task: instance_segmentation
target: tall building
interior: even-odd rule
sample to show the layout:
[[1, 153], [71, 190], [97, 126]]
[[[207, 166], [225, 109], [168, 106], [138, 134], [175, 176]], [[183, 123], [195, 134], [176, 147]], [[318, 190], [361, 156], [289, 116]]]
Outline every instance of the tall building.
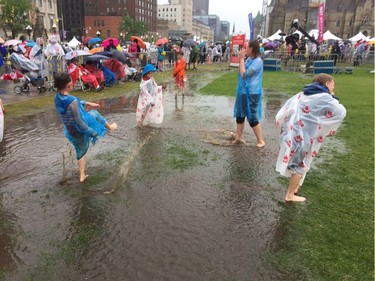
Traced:
[[84, 17], [83, 0], [58, 0], [58, 8], [59, 22], [58, 20], [59, 26], [60, 34], [65, 34], [64, 39], [68, 41], [74, 37], [75, 37], [79, 40], [84, 36], [86, 32], [84, 29]]
[[209, 0], [193, 0], [193, 16], [198, 15], [208, 15], [209, 11]]
[[215, 15], [205, 15], [203, 16], [194, 16], [194, 19], [198, 20], [209, 26], [210, 26], [211, 30], [215, 31], [214, 32], [214, 40], [217, 41], [221, 40], [220, 38], [221, 26], [221, 22], [219, 16]]
[[157, 9], [157, 0], [84, 0], [84, 25], [88, 36], [94, 36], [99, 33], [103, 37], [119, 37], [119, 28], [121, 24], [123, 15], [126, 15], [132, 18], [133, 20], [143, 22], [147, 27], [149, 31], [156, 31]]
[[177, 22], [181, 30], [185, 30], [189, 33], [192, 33], [192, 23], [193, 19], [192, 12], [192, 0], [170, 0], [168, 4], [158, 5], [157, 12], [158, 18]]

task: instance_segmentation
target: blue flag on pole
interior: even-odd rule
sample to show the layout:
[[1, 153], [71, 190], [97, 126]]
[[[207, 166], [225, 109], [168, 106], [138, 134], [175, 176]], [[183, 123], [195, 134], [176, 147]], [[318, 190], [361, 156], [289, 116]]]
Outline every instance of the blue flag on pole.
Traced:
[[252, 17], [252, 13], [249, 13], [248, 16], [249, 21], [250, 33], [250, 40], [253, 40], [254, 38], [253, 22]]

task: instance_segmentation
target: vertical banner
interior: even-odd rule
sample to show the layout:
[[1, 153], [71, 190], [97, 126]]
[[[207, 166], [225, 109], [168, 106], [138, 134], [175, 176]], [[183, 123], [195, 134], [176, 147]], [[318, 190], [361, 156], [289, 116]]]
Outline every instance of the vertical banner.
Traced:
[[252, 13], [249, 13], [248, 16], [250, 31], [250, 40], [253, 40], [254, 39], [254, 35], [253, 24]]
[[239, 59], [238, 54], [239, 56], [239, 51], [245, 46], [246, 42], [246, 34], [240, 34], [236, 35], [232, 35], [232, 42], [230, 46], [230, 55], [231, 53], [230, 60], [230, 66], [239, 66]]
[[324, 15], [325, 5], [326, 4], [322, 3], [319, 5], [318, 16], [318, 41], [320, 44], [323, 40], [324, 28]]

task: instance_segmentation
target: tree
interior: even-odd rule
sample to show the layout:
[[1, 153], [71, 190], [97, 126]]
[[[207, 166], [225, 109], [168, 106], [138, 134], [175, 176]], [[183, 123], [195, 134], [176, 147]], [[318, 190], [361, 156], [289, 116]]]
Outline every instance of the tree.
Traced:
[[130, 40], [130, 36], [137, 35], [135, 36], [140, 36], [148, 32], [148, 30], [146, 26], [145, 26], [143, 22], [137, 22], [135, 21], [130, 17], [126, 15], [124, 15], [121, 22], [120, 29], [119, 31], [125, 34], [125, 40]]
[[8, 37], [7, 30], [11, 30], [12, 38], [16, 38], [19, 32], [24, 30], [26, 26], [30, 24], [29, 19], [29, 12], [32, 7], [31, 0], [16, 0], [18, 1], [10, 0], [0, 0], [1, 11], [0, 20], [0, 27], [4, 32], [7, 38]]

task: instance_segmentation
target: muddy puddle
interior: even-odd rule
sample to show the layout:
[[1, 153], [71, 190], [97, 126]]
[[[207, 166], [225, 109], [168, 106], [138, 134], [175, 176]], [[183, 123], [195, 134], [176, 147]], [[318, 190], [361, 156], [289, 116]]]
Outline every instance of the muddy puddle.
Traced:
[[[288, 275], [277, 271], [269, 259], [278, 239], [277, 232], [285, 187], [274, 170], [278, 146], [278, 131], [274, 124], [274, 117], [284, 100], [274, 98], [264, 101], [265, 119], [262, 124], [267, 146], [262, 149], [255, 148], [255, 137], [247, 126], [244, 135], [248, 145], [220, 145], [227, 141], [236, 125], [232, 117], [234, 98], [198, 95], [197, 91], [207, 80], [202, 78], [192, 85], [183, 102], [179, 96], [176, 102], [172, 88], [164, 93], [165, 119], [161, 127], [136, 129], [135, 124], [135, 112], [136, 98], [121, 97], [100, 102], [106, 119], [119, 123], [119, 130], [99, 141], [87, 154], [87, 172], [89, 176], [85, 184], [78, 184], [77, 162], [68, 158], [74, 154], [62, 132], [62, 127], [55, 113], [49, 112], [7, 121], [4, 140], [0, 146], [0, 280], [268, 280], [289, 280]], [[62, 184], [63, 154], [65, 158], [66, 182]], [[115, 191], [108, 195], [103, 192]]]

